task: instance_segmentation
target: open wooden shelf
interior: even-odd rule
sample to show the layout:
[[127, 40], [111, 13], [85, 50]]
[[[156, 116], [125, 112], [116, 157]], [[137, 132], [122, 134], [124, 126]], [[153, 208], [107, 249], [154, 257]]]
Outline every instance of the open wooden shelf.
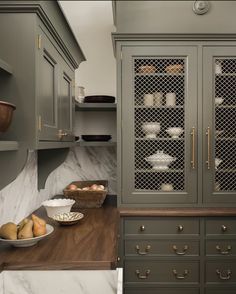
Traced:
[[81, 141], [76, 142], [77, 145], [83, 147], [109, 147], [116, 146], [117, 143], [113, 141], [85, 141], [81, 140]]
[[14, 151], [19, 149], [19, 143], [16, 141], [0, 141], [0, 151]]
[[76, 103], [76, 105], [75, 110], [78, 111], [115, 111], [116, 109], [116, 103]]
[[0, 60], [0, 70], [2, 70], [9, 74], [12, 74], [13, 73], [12, 68], [10, 65], [1, 59]]

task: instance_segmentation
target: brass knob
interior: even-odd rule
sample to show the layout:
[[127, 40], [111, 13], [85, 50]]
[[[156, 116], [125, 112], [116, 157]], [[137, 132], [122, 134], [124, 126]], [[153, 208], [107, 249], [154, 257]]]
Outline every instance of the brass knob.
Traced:
[[227, 226], [223, 225], [221, 227], [222, 232], [226, 232], [227, 230]]
[[145, 226], [143, 225], [140, 226], [140, 231], [143, 231], [141, 232], [145, 231]]
[[180, 232], [182, 232], [184, 228], [183, 225], [179, 224], [181, 225], [178, 225], [177, 230]]
[[63, 131], [63, 130], [60, 129], [58, 132], [58, 136], [59, 140], [62, 140], [64, 136], [68, 136], [69, 134], [68, 133]]
[[121, 259], [118, 255], [117, 260], [118, 263]]

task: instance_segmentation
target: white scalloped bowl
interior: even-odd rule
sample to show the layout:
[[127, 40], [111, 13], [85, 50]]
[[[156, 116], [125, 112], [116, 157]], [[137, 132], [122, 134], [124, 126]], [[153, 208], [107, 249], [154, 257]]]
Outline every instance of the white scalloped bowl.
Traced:
[[55, 215], [63, 213], [69, 213], [72, 207], [75, 202], [75, 200], [71, 199], [53, 199], [51, 200], [47, 200], [42, 203], [42, 204], [45, 208], [47, 212], [48, 217], [52, 217], [51, 218]]

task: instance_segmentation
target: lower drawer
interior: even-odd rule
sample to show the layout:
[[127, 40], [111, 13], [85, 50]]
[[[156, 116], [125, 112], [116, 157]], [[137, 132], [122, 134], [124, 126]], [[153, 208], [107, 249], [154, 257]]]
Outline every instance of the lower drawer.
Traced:
[[[199, 294], [199, 289], [195, 288], [144, 288], [139, 287], [139, 288], [129, 288], [124, 289], [124, 294]], [[211, 294], [213, 294], [212, 292]]]
[[199, 241], [189, 240], [159, 240], [144, 240], [138, 239], [140, 240], [125, 240], [125, 256], [139, 256], [141, 255], [152, 256], [150, 255], [157, 256], [163, 255], [168, 256], [199, 256]]
[[236, 292], [236, 287], [228, 289], [224, 287], [224, 288], [221, 289], [217, 288], [205, 289], [205, 294], [235, 294]]
[[209, 255], [226, 256], [235, 256], [236, 254], [236, 240], [207, 240], [206, 243], [206, 255], [211, 256]]
[[236, 260], [234, 261], [225, 262], [217, 261], [208, 261], [206, 264], [206, 283], [226, 283], [224, 284], [232, 283], [236, 283]]
[[198, 283], [199, 281], [199, 265], [198, 261], [191, 261], [185, 262], [179, 261], [160, 261], [154, 260], [156, 261], [150, 260], [141, 261], [133, 260], [126, 260], [125, 263], [124, 275], [125, 279], [125, 283], [133, 282], [137, 283], [137, 282], [141, 283], [145, 282], [146, 283]]

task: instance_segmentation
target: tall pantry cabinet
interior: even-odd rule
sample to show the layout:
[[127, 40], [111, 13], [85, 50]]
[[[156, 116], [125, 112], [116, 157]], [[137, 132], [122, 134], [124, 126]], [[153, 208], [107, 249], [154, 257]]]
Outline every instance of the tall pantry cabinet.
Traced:
[[[118, 148], [119, 202], [121, 219], [120, 236], [120, 261], [124, 269], [124, 293], [129, 294], [133, 293], [196, 294], [233, 294], [236, 290], [236, 261], [234, 248], [236, 243], [236, 147], [235, 119], [236, 109], [236, 38], [226, 16], [231, 14], [232, 4], [236, 10], [236, 4], [229, 1], [162, 1], [127, 1], [114, 2], [114, 10], [117, 32], [113, 34], [118, 72], [118, 121], [122, 127], [118, 130]], [[221, 26], [217, 26], [217, 21], [225, 16]], [[168, 14], [168, 20], [163, 16]]]

